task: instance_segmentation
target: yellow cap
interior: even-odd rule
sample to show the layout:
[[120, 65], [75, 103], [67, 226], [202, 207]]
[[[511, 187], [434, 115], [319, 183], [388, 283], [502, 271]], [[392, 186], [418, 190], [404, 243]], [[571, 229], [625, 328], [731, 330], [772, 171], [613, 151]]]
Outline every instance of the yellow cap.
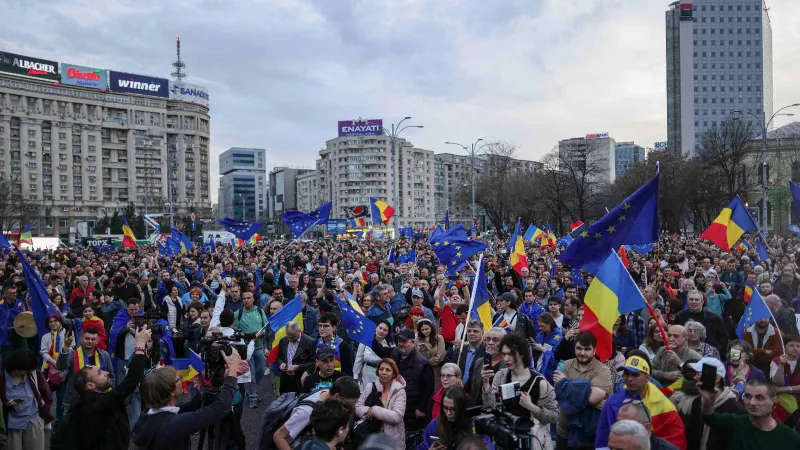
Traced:
[[642, 358], [638, 356], [631, 356], [626, 360], [624, 365], [622, 369], [635, 373], [641, 373], [650, 374], [650, 366], [648, 362]]

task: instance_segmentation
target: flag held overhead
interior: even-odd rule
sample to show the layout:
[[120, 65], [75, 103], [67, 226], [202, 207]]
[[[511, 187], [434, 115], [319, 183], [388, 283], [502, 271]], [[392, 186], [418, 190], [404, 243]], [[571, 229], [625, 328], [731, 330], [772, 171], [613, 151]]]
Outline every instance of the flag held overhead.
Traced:
[[758, 229], [758, 228], [749, 212], [739, 196], [737, 195], [721, 212], [714, 221], [699, 237], [710, 241], [726, 252], [730, 251], [745, 232]]

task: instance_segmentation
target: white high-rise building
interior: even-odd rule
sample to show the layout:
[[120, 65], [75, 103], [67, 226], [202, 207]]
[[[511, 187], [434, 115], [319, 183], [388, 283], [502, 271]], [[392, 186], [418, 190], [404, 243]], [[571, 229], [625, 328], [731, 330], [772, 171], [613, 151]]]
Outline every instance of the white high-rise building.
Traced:
[[673, 3], [666, 13], [667, 102], [668, 140], [669, 150], [690, 156], [695, 154], [700, 137], [706, 130], [718, 126], [728, 118], [737, 115], [743, 120], [753, 120], [753, 114], [762, 122], [765, 117], [769, 120], [773, 111], [772, 34], [768, 9], [764, 0], [693, 0]]
[[266, 217], [267, 205], [267, 190], [266, 177], [265, 150], [260, 148], [246, 148], [233, 147], [219, 155], [220, 167], [219, 212], [222, 216], [249, 221], [261, 221]]

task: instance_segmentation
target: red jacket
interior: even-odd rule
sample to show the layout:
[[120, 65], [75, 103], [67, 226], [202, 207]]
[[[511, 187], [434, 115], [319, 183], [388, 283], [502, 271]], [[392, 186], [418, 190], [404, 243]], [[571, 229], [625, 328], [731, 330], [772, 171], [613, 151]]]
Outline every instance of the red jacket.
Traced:
[[455, 333], [457, 327], [460, 322], [457, 316], [449, 304], [445, 304], [443, 311], [436, 307], [435, 311], [439, 314], [441, 326], [440, 327], [440, 332], [444, 340], [450, 342], [456, 339]]
[[69, 299], [70, 306], [73, 307], [74, 305], [74, 301], [76, 297], [80, 296], [84, 297], [85, 303], [88, 303], [91, 293], [97, 289], [92, 286], [88, 286], [85, 290], [80, 287], [75, 288], [71, 293]]

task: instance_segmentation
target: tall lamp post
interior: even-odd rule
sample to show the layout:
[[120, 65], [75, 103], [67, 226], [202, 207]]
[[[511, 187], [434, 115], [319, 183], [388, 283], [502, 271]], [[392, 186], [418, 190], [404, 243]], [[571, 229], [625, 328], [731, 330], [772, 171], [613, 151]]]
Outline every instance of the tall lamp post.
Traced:
[[400, 207], [398, 200], [397, 177], [397, 172], [396, 143], [398, 135], [404, 130], [408, 128], [425, 128], [421, 125], [408, 125], [401, 128], [402, 123], [407, 120], [411, 119], [411, 117], [407, 116], [396, 125], [394, 124], [391, 125], [391, 130], [384, 128], [384, 132], [390, 137], [393, 168], [392, 178], [393, 200], [396, 211], [393, 217], [393, 225], [396, 237], [399, 229], [398, 218], [402, 210]]
[[478, 144], [484, 141], [481, 137], [476, 141], [468, 146], [453, 142], [445, 142], [445, 144], [458, 146], [465, 150], [470, 157], [471, 163], [471, 212], [473, 221], [477, 221], [476, 212], [476, 206], [475, 197], [476, 193], [475, 178], [475, 158], [486, 144]]
[[[800, 102], [784, 107], [775, 112], [767, 121], [764, 112], [761, 118], [755, 114], [748, 112], [749, 115], [752, 116], [761, 127], [762, 143], [761, 157], [762, 161], [762, 230], [765, 240], [768, 234], [767, 223], [768, 192], [767, 169], [767, 129], [776, 116], [792, 116], [795, 114], [789, 113], [781, 113], [784, 109], [800, 106]], [[743, 110], [734, 110], [734, 114], [743, 114]]]
[[242, 204], [242, 221], [245, 222], [246, 220], [246, 199], [250, 198], [254, 198], [254, 194], [245, 195], [238, 193], [237, 195], [239, 196]]

